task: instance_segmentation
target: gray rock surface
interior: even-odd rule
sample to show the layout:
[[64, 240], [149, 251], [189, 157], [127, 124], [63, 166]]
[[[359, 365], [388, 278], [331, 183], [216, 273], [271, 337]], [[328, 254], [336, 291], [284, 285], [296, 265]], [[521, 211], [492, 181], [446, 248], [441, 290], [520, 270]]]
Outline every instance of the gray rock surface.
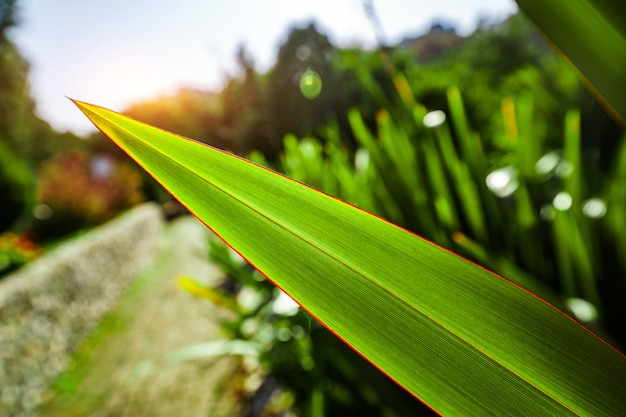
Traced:
[[43, 394], [55, 376], [66, 368], [69, 357], [87, 334], [96, 326], [100, 319], [114, 304], [119, 294], [138, 274], [152, 262], [156, 252], [157, 234], [164, 223], [159, 206], [149, 203], [134, 208], [116, 219], [58, 247], [53, 251], [23, 268], [0, 282], [0, 416], [30, 416], [42, 401]]
[[119, 298], [100, 326], [78, 349], [74, 361], [63, 376], [68, 385], [51, 387], [37, 417], [178, 417], [227, 417], [242, 416], [241, 392], [244, 376], [240, 371], [241, 358], [236, 354], [197, 356], [191, 357], [179, 354], [191, 347], [214, 342], [229, 341], [222, 331], [219, 319], [229, 317], [229, 311], [202, 298], [195, 297], [180, 287], [179, 278], [186, 277], [210, 287], [223, 283], [224, 273], [209, 260], [209, 245], [210, 231], [192, 216], [181, 216], [166, 225], [159, 234], [160, 250], [154, 263], [135, 280]]

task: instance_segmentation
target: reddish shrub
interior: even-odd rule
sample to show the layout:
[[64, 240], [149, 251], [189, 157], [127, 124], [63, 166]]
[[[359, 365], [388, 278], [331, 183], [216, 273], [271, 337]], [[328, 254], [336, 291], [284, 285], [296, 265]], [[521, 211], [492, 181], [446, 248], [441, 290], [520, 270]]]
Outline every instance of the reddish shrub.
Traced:
[[38, 175], [38, 202], [46, 208], [47, 218], [41, 218], [41, 223], [38, 229], [41, 234], [54, 236], [74, 231], [84, 227], [96, 225], [110, 219], [122, 210], [130, 207], [144, 200], [141, 188], [141, 176], [133, 167], [115, 160], [106, 155], [89, 155], [83, 152], [72, 150], [58, 155], [42, 165]]

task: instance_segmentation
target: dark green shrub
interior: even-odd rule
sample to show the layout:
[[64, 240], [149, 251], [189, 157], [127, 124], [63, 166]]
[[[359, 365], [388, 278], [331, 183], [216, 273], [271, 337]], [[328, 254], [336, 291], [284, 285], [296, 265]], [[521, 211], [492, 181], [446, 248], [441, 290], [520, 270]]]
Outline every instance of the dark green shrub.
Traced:
[[32, 207], [34, 199], [35, 187], [33, 176], [26, 165], [21, 161], [17, 157], [4, 142], [0, 139], [0, 194], [2, 197], [2, 203], [0, 206], [0, 231], [9, 229], [15, 225], [18, 220], [25, 220]]

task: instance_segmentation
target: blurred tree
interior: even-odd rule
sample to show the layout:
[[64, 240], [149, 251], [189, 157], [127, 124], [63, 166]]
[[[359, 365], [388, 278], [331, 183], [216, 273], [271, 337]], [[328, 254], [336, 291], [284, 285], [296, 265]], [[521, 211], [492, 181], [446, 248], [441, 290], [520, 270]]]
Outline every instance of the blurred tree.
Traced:
[[[163, 97], [133, 106], [125, 111], [130, 116], [240, 154], [244, 154], [254, 149], [273, 159], [281, 147], [284, 135], [288, 133], [303, 135], [312, 132], [335, 115], [345, 115], [348, 105], [345, 100], [343, 84], [337, 75], [335, 50], [326, 36], [319, 33], [311, 23], [308, 27], [292, 29], [285, 44], [281, 48], [275, 65], [268, 74], [260, 74], [255, 70], [253, 60], [243, 44], [237, 49], [238, 72], [227, 80], [222, 90], [217, 95], [206, 92], [181, 90], [172, 97]], [[322, 79], [322, 92], [313, 99], [305, 98], [300, 89], [300, 79], [307, 69], [313, 69]]]
[[33, 147], [30, 139], [33, 134], [34, 104], [30, 97], [27, 77], [29, 69], [28, 65], [20, 55], [13, 43], [7, 37], [4, 31], [0, 36], [0, 92], [0, 130], [3, 140], [7, 141], [15, 152], [22, 156], [29, 157], [31, 165], [33, 161], [31, 157]]
[[0, 3], [0, 34], [4, 35], [6, 29], [15, 25], [16, 23], [16, 0], [2, 0]]
[[[276, 63], [269, 75], [267, 90], [268, 110], [274, 132], [273, 136], [281, 139], [287, 133], [293, 133], [300, 137], [310, 133], [328, 119], [333, 110], [338, 91], [334, 90], [333, 86], [337, 84], [332, 62], [335, 49], [326, 35], [321, 34], [313, 23], [303, 28], [293, 28], [290, 32], [285, 43], [280, 48]], [[300, 80], [302, 76], [309, 68], [321, 76], [322, 86], [320, 94], [315, 99], [308, 99], [304, 97], [300, 89]]]
[[72, 133], [59, 134], [53, 131], [48, 124], [37, 117], [35, 113], [35, 103], [31, 97], [28, 80], [29, 66], [8, 36], [9, 30], [18, 23], [17, 12], [17, 0], [0, 0], [0, 194], [3, 198], [0, 213], [0, 230], [11, 228], [21, 231], [29, 226], [35, 195], [35, 171], [40, 163], [62, 149], [83, 145]]
[[76, 136], [69, 133], [61, 134], [54, 132], [48, 124], [36, 116], [35, 103], [31, 97], [28, 79], [29, 66], [8, 36], [8, 30], [18, 22], [17, 14], [17, 0], [0, 0], [0, 140], [4, 141], [18, 157], [26, 161], [32, 170], [36, 170], [38, 164], [55, 153], [72, 146], [82, 146]]
[[236, 56], [238, 67], [238, 74], [229, 80], [223, 90], [220, 97], [221, 107], [220, 122], [218, 134], [224, 138], [233, 145], [230, 149], [239, 153], [243, 153], [256, 149], [271, 155], [276, 149], [273, 143], [265, 109], [266, 105], [262, 87], [262, 76], [257, 73], [254, 67], [254, 63], [244, 45], [239, 45]]
[[439, 58], [443, 55], [450, 52], [454, 48], [458, 46], [463, 42], [463, 38], [457, 34], [454, 26], [441, 22], [433, 23], [428, 33], [422, 36], [414, 38], [407, 38], [401, 41], [399, 47], [412, 49], [415, 53], [419, 61], [424, 62]]
[[31, 134], [32, 128], [30, 122], [32, 118], [33, 104], [28, 95], [26, 75], [29, 68], [7, 36], [7, 30], [16, 24], [16, 0], [0, 0], [0, 194], [2, 198], [2, 204], [0, 210], [0, 231], [15, 227], [18, 220], [25, 221], [25, 217], [32, 208], [34, 197], [34, 175], [25, 162], [18, 156], [25, 151], [29, 153], [32, 149], [29, 143], [20, 139]]
[[[174, 94], [167, 96], [161, 96], [151, 100], [135, 104], [125, 110], [124, 113], [139, 120], [176, 133], [183, 136], [222, 148], [229, 149], [232, 144], [219, 135], [219, 119], [220, 97], [214, 93], [187, 88], [182, 88]], [[105, 154], [113, 158], [118, 162], [127, 161], [126, 154], [100, 132], [96, 132], [89, 137], [88, 142], [90, 152], [94, 154]], [[164, 204], [171, 201], [171, 196], [149, 175], [143, 170], [136, 167], [141, 177], [142, 191], [147, 198]]]
[[[509, 96], [516, 101], [532, 97], [532, 108], [534, 125], [530, 127], [536, 135], [545, 135], [550, 146], [559, 147], [563, 137], [563, 118], [568, 108], [582, 108], [583, 130], [589, 132], [603, 132], [603, 137], [594, 144], [586, 144], [602, 150], [599, 156], [605, 159], [611, 152], [621, 132], [618, 126], [607, 117], [584, 86], [575, 70], [560, 58], [545, 41], [524, 14], [518, 13], [497, 24], [483, 24], [471, 35], [463, 39], [459, 45], [422, 64], [407, 67], [406, 73], [418, 101], [432, 109], [447, 110], [446, 92], [450, 86], [458, 86], [462, 92], [470, 124], [485, 140], [485, 146], [500, 148], [503, 143], [498, 132], [503, 132], [501, 110], [502, 100]], [[598, 156], [596, 152], [588, 152], [587, 157]], [[591, 138], [600, 136], [593, 134], [585, 137]]]
[[469, 39], [461, 57], [468, 63], [468, 71], [473, 71], [481, 74], [489, 87], [497, 88], [501, 82], [514, 72], [525, 66], [540, 67], [544, 58], [551, 53], [550, 48], [540, 36], [530, 21], [524, 15], [517, 13], [503, 22], [493, 25], [479, 27]]
[[171, 96], [162, 96], [149, 101], [136, 104], [126, 109], [125, 114], [145, 122], [154, 124], [162, 128], [179, 134], [191, 138], [218, 146], [224, 145], [224, 143], [216, 143], [216, 136], [213, 131], [217, 121], [216, 114], [219, 107], [219, 99], [215, 94], [195, 89], [183, 88]]
[[[267, 74], [258, 74], [248, 51], [241, 45], [237, 52], [238, 72], [227, 80], [221, 92], [215, 94], [182, 90], [175, 96], [135, 106], [128, 111], [129, 115], [240, 154], [256, 149], [272, 159], [281, 148], [284, 135], [291, 132], [300, 137], [316, 133], [329, 121], [336, 123], [342, 136], [351, 144], [352, 134], [345, 117], [349, 108], [357, 106], [369, 127], [374, 127], [376, 109], [393, 107], [400, 109], [405, 106], [394, 83], [394, 75], [406, 75], [417, 102], [424, 104], [427, 108], [447, 110], [446, 90], [457, 85], [462, 91], [471, 127], [485, 138], [487, 147], [498, 146], [499, 134], [502, 130], [501, 104], [504, 97], [532, 96], [536, 133], [549, 135], [556, 144], [562, 139], [562, 122], [565, 110], [570, 107], [583, 108], [583, 130], [589, 126], [598, 131], [618, 132], [608, 119], [603, 121], [595, 103], [583, 87], [577, 74], [550, 49], [523, 15], [514, 15], [505, 21], [495, 24], [482, 24], [475, 33], [465, 38], [458, 36], [454, 27], [440, 22], [435, 22], [428, 33], [416, 38], [408, 38], [395, 47], [382, 46], [379, 50], [368, 51], [357, 48], [338, 49], [333, 46], [326, 35], [319, 32], [313, 23], [291, 29], [279, 51], [275, 65]], [[300, 88], [300, 79], [307, 70], [314, 70], [321, 77], [321, 93], [314, 98], [306, 98]]]

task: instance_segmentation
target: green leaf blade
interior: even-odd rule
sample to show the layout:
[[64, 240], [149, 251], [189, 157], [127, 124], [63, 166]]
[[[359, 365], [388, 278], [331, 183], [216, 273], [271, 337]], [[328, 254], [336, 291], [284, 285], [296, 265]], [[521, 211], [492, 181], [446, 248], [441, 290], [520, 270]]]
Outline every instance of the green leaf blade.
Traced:
[[539, 0], [516, 0], [519, 6], [578, 69], [599, 93], [598, 97], [605, 100], [622, 124], [626, 123], [626, 79], [624, 75], [626, 68], [626, 31], [622, 24], [626, 21], [624, 3], [619, 1], [599, 0], [553, 0], [548, 2]]
[[160, 182], [210, 228], [328, 328], [385, 373], [438, 412], [451, 415], [486, 414], [511, 415], [548, 414], [626, 414], [622, 399], [626, 391], [626, 361], [624, 356], [542, 300], [507, 281], [385, 221], [271, 171], [215, 149], [159, 130], [105, 109], [77, 102], [78, 107], [102, 130]]

